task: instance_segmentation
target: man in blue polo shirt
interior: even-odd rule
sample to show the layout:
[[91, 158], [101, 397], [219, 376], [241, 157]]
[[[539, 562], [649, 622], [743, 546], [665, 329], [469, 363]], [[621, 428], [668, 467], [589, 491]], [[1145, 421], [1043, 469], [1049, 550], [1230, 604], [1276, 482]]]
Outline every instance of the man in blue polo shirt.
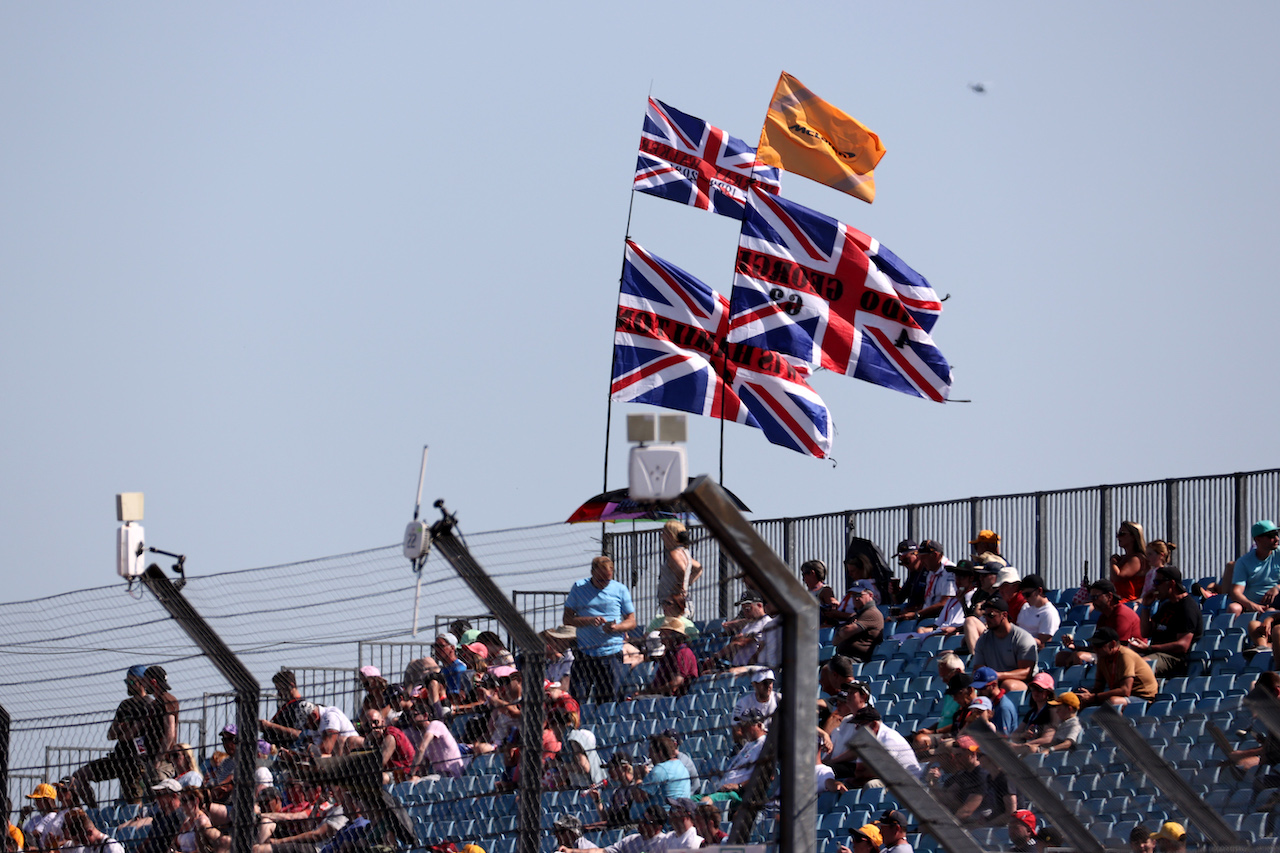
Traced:
[[1280, 531], [1275, 523], [1269, 520], [1262, 520], [1252, 524], [1251, 533], [1255, 547], [1237, 559], [1233, 570], [1229, 609], [1234, 612], [1261, 612], [1273, 609], [1280, 594], [1280, 552], [1276, 549], [1280, 540]]
[[578, 657], [575, 661], [570, 691], [580, 703], [592, 701], [613, 701], [617, 699], [621, 673], [623, 647], [625, 634], [636, 627], [635, 609], [628, 588], [613, 580], [614, 570], [612, 560], [605, 555], [592, 559], [591, 576], [574, 584], [565, 602], [563, 624], [577, 628]]

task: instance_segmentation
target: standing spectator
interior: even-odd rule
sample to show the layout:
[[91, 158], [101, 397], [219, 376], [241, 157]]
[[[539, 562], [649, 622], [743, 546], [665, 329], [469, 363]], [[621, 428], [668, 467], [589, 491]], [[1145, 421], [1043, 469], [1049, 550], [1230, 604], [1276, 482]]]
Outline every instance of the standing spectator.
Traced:
[[570, 691], [572, 666], [575, 658], [573, 648], [576, 638], [576, 629], [568, 625], [561, 625], [554, 628], [546, 629], [542, 633], [546, 648], [545, 676], [548, 681], [558, 684], [563, 691]]
[[846, 596], [852, 607], [851, 619], [835, 630], [834, 640], [838, 654], [863, 662], [868, 661], [883, 638], [884, 626], [884, 617], [876, 605], [874, 596], [875, 588], [872, 580], [858, 580]]
[[606, 556], [598, 556], [592, 560], [590, 577], [575, 583], [567, 596], [562, 623], [576, 628], [580, 656], [575, 662], [575, 676], [571, 686], [578, 702], [611, 701], [617, 699], [622, 663], [623, 636], [636, 627], [635, 611], [629, 591], [625, 586], [613, 580], [614, 568], [612, 560]]
[[972, 686], [979, 696], [983, 696], [990, 700], [993, 712], [991, 721], [999, 734], [1010, 736], [1018, 727], [1017, 709], [1006, 695], [1006, 691], [1002, 689], [996, 671], [989, 667], [980, 667], [974, 673]]
[[96, 796], [90, 783], [115, 779], [120, 779], [121, 796], [126, 802], [137, 803], [141, 801], [144, 790], [156, 781], [152, 776], [154, 770], [147, 762], [147, 743], [149, 736], [152, 708], [146, 697], [146, 667], [134, 666], [127, 671], [125, 678], [127, 698], [119, 704], [107, 733], [107, 739], [116, 742], [116, 748], [108, 755], [91, 761], [74, 772], [69, 783], [79, 799], [91, 808], [97, 805]]
[[702, 574], [702, 564], [692, 557], [689, 550], [691, 540], [688, 531], [682, 522], [673, 519], [666, 522], [660, 534], [665, 554], [663, 563], [660, 568], [657, 589], [658, 600], [666, 599], [675, 594], [680, 594], [688, 598], [691, 586]]
[[923, 606], [928, 575], [928, 571], [921, 567], [919, 559], [919, 547], [915, 540], [905, 539], [898, 543], [895, 553], [899, 566], [907, 571], [907, 575], [902, 585], [900, 603], [903, 608], [903, 613], [916, 612]]
[[150, 759], [156, 772], [155, 779], [172, 778], [176, 775], [174, 765], [178, 736], [179, 702], [170, 691], [166, 670], [162, 666], [152, 665], [145, 670], [144, 679], [147, 690], [154, 700], [152, 704], [153, 720], [151, 726], [155, 748]]
[[[1183, 588], [1181, 571], [1172, 565], [1159, 568], [1153, 590], [1140, 608], [1143, 637], [1130, 639], [1130, 645], [1147, 659], [1157, 677], [1162, 678], [1186, 674], [1191, 649], [1203, 634], [1203, 620], [1197, 601]], [[1159, 610], [1152, 614], [1154, 600], [1162, 601]]]
[[1117, 543], [1123, 553], [1112, 555], [1110, 559], [1110, 579], [1115, 586], [1122, 604], [1135, 600], [1141, 596], [1148, 569], [1145, 552], [1146, 548], [1145, 536], [1141, 525], [1131, 521], [1123, 521], [1116, 535]]
[[305, 719], [302, 710], [302, 696], [297, 687], [294, 671], [281, 669], [272, 676], [272, 682], [277, 694], [279, 705], [271, 720], [259, 720], [264, 740], [281, 747], [292, 747], [300, 737], [305, 726]]
[[913, 618], [918, 619], [937, 616], [941, 611], [947, 600], [956, 594], [954, 576], [947, 568], [954, 564], [945, 557], [942, 544], [935, 540], [926, 540], [920, 544], [917, 555], [920, 568], [926, 572], [924, 601], [921, 607], [914, 611], [904, 611], [903, 618]]
[[687, 639], [692, 642], [698, 638], [699, 632], [695, 624], [686, 617], [687, 607], [687, 599], [683, 593], [676, 593], [660, 600], [661, 614], [655, 617], [648, 625], [645, 630], [646, 634], [658, 631], [667, 619], [677, 619], [681, 624]]
[[847, 583], [858, 580], [868, 580], [872, 582], [877, 605], [883, 604], [888, 605], [893, 603], [894, 587], [894, 579], [879, 548], [868, 539], [854, 537], [849, 540], [844, 559], [844, 566]]
[[1043, 649], [1059, 628], [1061, 617], [1057, 607], [1049, 601], [1045, 593], [1045, 581], [1039, 574], [1031, 574], [1021, 579], [1020, 589], [1027, 603], [1017, 615], [1016, 624], [1028, 632], [1036, 641], [1039, 648]]
[[913, 848], [906, 840], [908, 821], [907, 817], [903, 812], [891, 809], [884, 812], [876, 823], [881, 831], [883, 842], [883, 853], [913, 853]]
[[[1088, 586], [1089, 597], [1093, 607], [1099, 614], [1097, 628], [1108, 627], [1115, 630], [1120, 640], [1125, 643], [1136, 637], [1141, 637], [1141, 623], [1138, 614], [1129, 607], [1121, 604], [1113, 583], [1106, 579], [1099, 579]], [[1063, 649], [1055, 657], [1055, 666], [1064, 667], [1094, 663], [1096, 657], [1094, 653], [1078, 647], [1073, 637], [1065, 634], [1062, 638]]]
[[975, 669], [986, 666], [996, 670], [1002, 689], [1013, 692], [1025, 691], [1027, 683], [1035, 672], [1038, 650], [1035, 640], [1025, 630], [1009, 622], [1008, 605], [1002, 598], [997, 597], [985, 602], [984, 609], [988, 630], [977, 641], [971, 664]]
[[778, 706], [779, 696], [774, 690], [775, 680], [775, 675], [772, 669], [764, 669], [754, 673], [752, 677], [752, 691], [745, 694], [736, 702], [733, 717], [734, 724], [738, 723], [745, 712], [749, 710], [756, 710], [764, 716], [766, 729]]
[[1152, 701], [1158, 691], [1157, 680], [1151, 668], [1139, 654], [1121, 643], [1114, 629], [1104, 627], [1096, 629], [1089, 642], [1097, 656], [1093, 691], [1081, 688], [1077, 690], [1081, 704], [1085, 706], [1099, 705], [1105, 703], [1121, 706], [1128, 704], [1134, 696], [1146, 701]]
[[1280, 591], [1280, 551], [1276, 550], [1280, 542], [1280, 531], [1275, 523], [1269, 520], [1260, 520], [1252, 525], [1251, 532], [1255, 547], [1236, 560], [1232, 575], [1228, 609], [1231, 613], [1252, 612], [1263, 612], [1273, 609], [1273, 605]]
[[699, 674], [697, 657], [687, 643], [685, 630], [679, 619], [668, 617], [660, 626], [658, 632], [665, 651], [656, 663], [651, 683], [644, 692], [655, 695], [672, 696], [684, 696]]
[[467, 666], [457, 656], [458, 639], [452, 632], [438, 635], [433, 645], [433, 650], [445, 680], [445, 686], [448, 701], [454, 705], [465, 704], [470, 698], [470, 680], [467, 674]]

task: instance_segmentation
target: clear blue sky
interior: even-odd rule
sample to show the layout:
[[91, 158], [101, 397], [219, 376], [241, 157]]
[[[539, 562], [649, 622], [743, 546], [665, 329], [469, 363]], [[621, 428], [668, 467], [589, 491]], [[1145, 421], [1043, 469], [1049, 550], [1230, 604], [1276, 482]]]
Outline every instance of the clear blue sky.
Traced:
[[[600, 489], [612, 323], [637, 141], [648, 93], [748, 140], [756, 137], [778, 72], [784, 69], [879, 132], [886, 146], [874, 207], [789, 175], [783, 193], [871, 233], [951, 296], [933, 337], [955, 367], [957, 404], [940, 406], [829, 374], [814, 378], [837, 423], [833, 466], [767, 444], [755, 430], [729, 425], [725, 481], [761, 518], [981, 494], [1276, 466], [1274, 271], [1279, 6], [1271, 3], [1204, 4], [647, 4], [23, 3], [0, 4], [0, 342], [1, 514], [8, 525], [0, 575], [12, 600], [112, 582], [115, 492], [145, 491], [149, 543], [188, 554], [192, 572], [217, 572], [395, 543], [411, 511], [421, 445], [432, 445], [425, 499], [444, 496], [470, 531], [555, 521]], [[637, 241], [728, 293], [737, 223], [650, 197], [636, 197], [630, 233]], [[716, 473], [718, 426], [691, 422], [691, 469]], [[615, 406], [610, 487], [625, 484], [623, 415], [641, 407]]]

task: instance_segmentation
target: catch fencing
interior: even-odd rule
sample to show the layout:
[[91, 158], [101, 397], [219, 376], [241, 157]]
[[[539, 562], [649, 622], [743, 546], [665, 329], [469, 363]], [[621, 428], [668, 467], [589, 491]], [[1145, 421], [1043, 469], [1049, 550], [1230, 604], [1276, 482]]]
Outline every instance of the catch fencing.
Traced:
[[[893, 555], [901, 539], [937, 539], [953, 560], [969, 555], [969, 543], [984, 528], [1002, 535], [1002, 555], [1024, 574], [1040, 573], [1050, 588], [1076, 587], [1085, 575], [1095, 579], [1108, 573], [1110, 556], [1116, 552], [1115, 532], [1122, 521], [1135, 521], [1143, 527], [1147, 540], [1161, 539], [1178, 544], [1171, 561], [1190, 579], [1222, 577], [1226, 564], [1252, 547], [1248, 529], [1255, 520], [1280, 516], [1280, 468], [1248, 472], [991, 496], [847, 511], [794, 518], [754, 520], [752, 526], [795, 572], [805, 560], [820, 559], [828, 566], [828, 582], [839, 595], [844, 593], [843, 558], [850, 537], [861, 537], [878, 544], [891, 569], [897, 569]], [[664, 554], [659, 529], [606, 533], [605, 546], [618, 566], [618, 577], [630, 586], [639, 611], [644, 615], [658, 611], [655, 591]], [[694, 617], [728, 616], [741, 588], [737, 569], [699, 526], [691, 526], [691, 555], [704, 566], [703, 578], [689, 588]]]

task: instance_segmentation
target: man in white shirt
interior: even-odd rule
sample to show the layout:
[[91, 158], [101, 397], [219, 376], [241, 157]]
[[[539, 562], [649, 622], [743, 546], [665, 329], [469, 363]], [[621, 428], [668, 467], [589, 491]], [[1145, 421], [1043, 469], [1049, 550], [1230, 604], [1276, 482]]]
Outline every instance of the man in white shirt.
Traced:
[[954, 563], [945, 557], [941, 543], [935, 540], [926, 540], [920, 544], [917, 555], [920, 567], [927, 572], [925, 584], [925, 594], [923, 604], [918, 612], [910, 614], [904, 613], [904, 617], [917, 619], [938, 616], [947, 601], [956, 594], [954, 575], [947, 569]]
[[667, 819], [666, 813], [659, 805], [653, 804], [646, 807], [637, 823], [638, 832], [625, 836], [618, 841], [603, 848], [572, 848], [561, 845], [557, 851], [579, 850], [583, 853], [649, 853], [663, 843], [672, 834], [662, 831]]
[[664, 853], [675, 850], [690, 850], [700, 848], [703, 840], [694, 826], [693, 819], [697, 805], [691, 798], [670, 798], [668, 802], [669, 808], [668, 817], [673, 827], [673, 831], [660, 840], [650, 845], [648, 853]]
[[349, 718], [336, 706], [312, 706], [306, 710], [306, 727], [303, 733], [310, 745], [309, 749], [320, 756], [344, 755], [349, 751], [347, 744], [350, 738], [360, 738]]
[[723, 792], [735, 791], [746, 785], [750, 778], [765, 741], [765, 728], [763, 715], [757, 709], [744, 712], [736, 727], [744, 744], [726, 769], [719, 790]]
[[[919, 779], [921, 772], [920, 765], [911, 746], [903, 736], [891, 727], [883, 723], [880, 713], [873, 707], [867, 706], [856, 712], [851, 720], [858, 728], [870, 731], [881, 745], [913, 776]], [[870, 780], [878, 778], [860, 759], [856, 764], [853, 776], [853, 786], [860, 787]]]
[[1060, 624], [1061, 616], [1056, 606], [1049, 602], [1044, 590], [1045, 582], [1039, 574], [1032, 574], [1020, 579], [1020, 589], [1027, 603], [1019, 611], [1016, 624], [1035, 638], [1039, 648], [1043, 649], [1045, 645], [1053, 636]]
[[772, 669], [763, 669], [755, 673], [752, 677], [752, 692], [743, 695], [738, 701], [735, 707], [733, 718], [735, 725], [741, 718], [742, 714], [748, 710], [757, 710], [764, 716], [766, 729], [778, 705], [779, 695], [774, 691], [775, 675]]
[[747, 588], [739, 598], [740, 618], [725, 624], [726, 629], [736, 629], [735, 636], [717, 653], [716, 658], [727, 659], [733, 668], [773, 668], [779, 664], [779, 640], [777, 619], [766, 614], [763, 600], [758, 592]]

